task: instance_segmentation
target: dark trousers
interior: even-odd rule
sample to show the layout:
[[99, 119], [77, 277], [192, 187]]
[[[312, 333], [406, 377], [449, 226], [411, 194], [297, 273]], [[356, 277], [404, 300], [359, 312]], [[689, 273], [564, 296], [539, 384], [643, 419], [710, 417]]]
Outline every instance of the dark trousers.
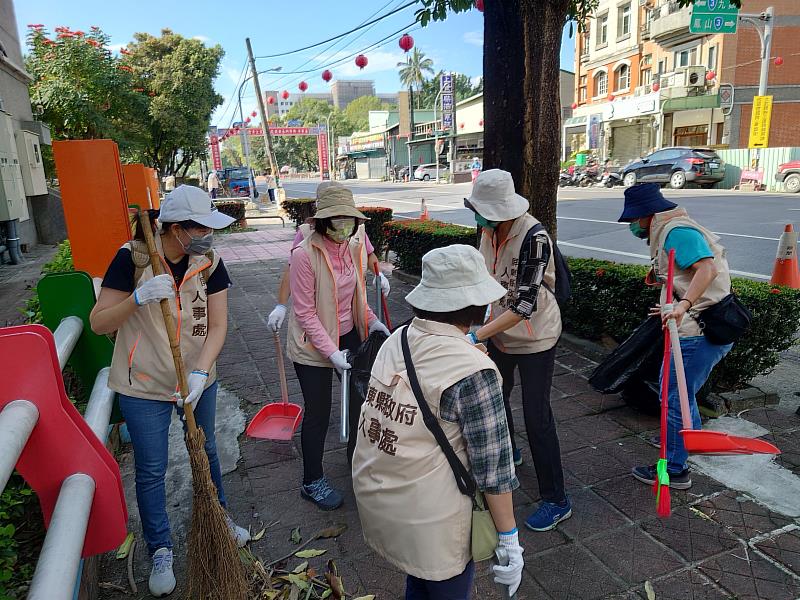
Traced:
[[[301, 434], [301, 441], [304, 469], [303, 485], [307, 485], [323, 476], [322, 461], [331, 413], [332, 397], [332, 380], [333, 368], [319, 367], [299, 364], [295, 362], [294, 366], [304, 398], [304, 410]], [[339, 348], [353, 353], [358, 350], [361, 343], [357, 330], [354, 329], [339, 338]], [[358, 401], [351, 393], [349, 407], [352, 421], [352, 412], [359, 410]]]
[[560, 447], [556, 425], [550, 405], [550, 396], [556, 352], [556, 347], [544, 352], [528, 354], [510, 354], [502, 352], [490, 342], [488, 348], [490, 356], [497, 366], [503, 379], [503, 394], [507, 419], [513, 447], [517, 450], [510, 400], [510, 396], [515, 383], [515, 371], [518, 366], [521, 380], [523, 413], [526, 429], [542, 499], [547, 502], [560, 503], [565, 499], [563, 470], [561, 462]]
[[420, 579], [407, 574], [405, 600], [469, 600], [471, 596], [471, 590], [474, 579], [475, 569], [474, 562], [470, 561], [462, 573], [452, 578], [442, 581], [432, 581]]
[[271, 203], [275, 203], [275, 189], [273, 188], [268, 188], [268, 194], [270, 202]]

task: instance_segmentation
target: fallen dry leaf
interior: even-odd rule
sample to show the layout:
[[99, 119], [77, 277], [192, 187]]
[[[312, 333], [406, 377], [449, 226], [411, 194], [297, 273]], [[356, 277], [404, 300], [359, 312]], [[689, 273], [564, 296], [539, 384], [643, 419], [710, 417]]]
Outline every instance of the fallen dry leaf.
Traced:
[[300, 544], [302, 540], [302, 537], [300, 533], [300, 527], [296, 527], [296, 528], [292, 530], [291, 534], [290, 539], [294, 544]]
[[303, 550], [296, 553], [295, 552], [295, 556], [299, 558], [312, 558], [320, 556], [326, 553], [328, 550], [308, 549], [307, 550]]
[[266, 531], [266, 528], [262, 528], [259, 532], [252, 536], [251, 541], [258, 541], [263, 538], [264, 535]]

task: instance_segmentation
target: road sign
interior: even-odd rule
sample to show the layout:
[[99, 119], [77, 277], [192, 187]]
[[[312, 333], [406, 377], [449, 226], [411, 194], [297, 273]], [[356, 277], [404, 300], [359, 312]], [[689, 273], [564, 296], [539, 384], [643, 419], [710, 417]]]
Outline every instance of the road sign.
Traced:
[[728, 116], [731, 112], [733, 107], [735, 94], [734, 91], [734, 86], [731, 84], [721, 84], [719, 90], [720, 107], [724, 115]]
[[453, 129], [455, 106], [455, 100], [453, 86], [453, 73], [443, 73], [440, 77], [440, 88], [442, 107], [442, 129], [447, 130]]
[[690, 22], [690, 32], [694, 34], [701, 34], [736, 33], [739, 8], [731, 4], [731, 0], [695, 0], [692, 10]]
[[768, 147], [769, 133], [773, 100], [773, 96], [755, 96], [753, 102], [749, 141], [749, 148], [764, 148]]

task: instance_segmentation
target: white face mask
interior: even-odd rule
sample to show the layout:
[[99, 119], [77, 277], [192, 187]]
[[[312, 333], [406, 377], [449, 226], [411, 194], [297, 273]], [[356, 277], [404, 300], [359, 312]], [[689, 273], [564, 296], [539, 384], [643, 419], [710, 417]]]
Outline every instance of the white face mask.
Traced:
[[342, 243], [348, 239], [353, 233], [355, 225], [355, 219], [352, 217], [338, 217], [331, 219], [331, 224], [333, 229], [328, 231], [327, 234], [331, 239], [338, 243]]

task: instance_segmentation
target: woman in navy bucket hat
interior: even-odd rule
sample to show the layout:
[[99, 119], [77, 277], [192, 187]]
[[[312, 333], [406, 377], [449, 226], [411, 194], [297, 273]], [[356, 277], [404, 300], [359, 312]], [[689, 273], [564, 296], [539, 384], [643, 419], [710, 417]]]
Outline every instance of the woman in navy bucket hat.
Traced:
[[[733, 344], [721, 345], [713, 344], [704, 336], [697, 320], [699, 312], [718, 303], [731, 293], [731, 282], [725, 248], [721, 245], [719, 237], [690, 218], [684, 209], [665, 199], [657, 184], [639, 184], [626, 189], [624, 209], [618, 221], [628, 222], [632, 235], [648, 241], [652, 266], [647, 279], [648, 284], [662, 287], [660, 303], [651, 310], [651, 315], [661, 315], [661, 304], [673, 303], [673, 312], [661, 316], [665, 324], [669, 318], [676, 318], [683, 357], [693, 428], [701, 429], [701, 422], [695, 396], [704, 384], [715, 365], [731, 350]], [[682, 426], [675, 367], [673, 362], [670, 372], [667, 433], [667, 457], [671, 488], [688, 489], [692, 484], [687, 463], [688, 455], [679, 432]], [[666, 298], [665, 287], [669, 251], [675, 249], [674, 298]], [[654, 483], [656, 475], [655, 464], [634, 467], [632, 474], [638, 480], [649, 485]]]

